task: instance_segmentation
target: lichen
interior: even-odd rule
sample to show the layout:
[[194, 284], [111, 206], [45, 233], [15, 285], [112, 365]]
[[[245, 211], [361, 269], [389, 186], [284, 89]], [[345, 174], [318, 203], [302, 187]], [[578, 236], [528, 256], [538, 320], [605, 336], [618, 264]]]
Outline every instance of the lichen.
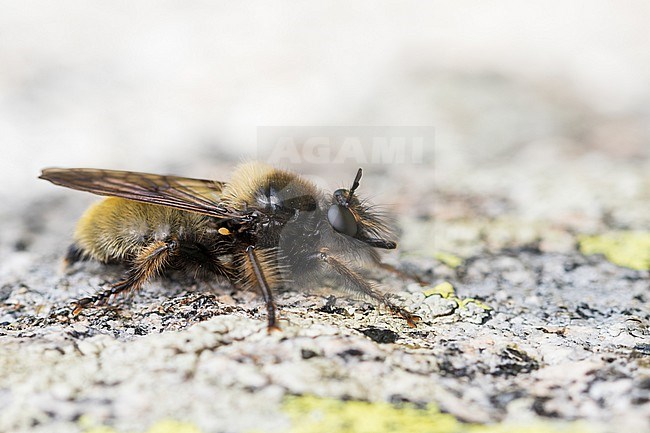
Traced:
[[524, 432], [536, 433], [585, 432], [594, 430], [579, 422], [555, 422], [536, 420], [526, 423], [512, 423], [487, 425], [463, 423], [450, 414], [442, 413], [433, 403], [422, 407], [411, 404], [394, 405], [383, 402], [346, 401], [305, 395], [286, 398], [282, 410], [290, 419], [292, 425], [288, 433], [385, 433], [394, 432], [415, 433], [422, 432], [445, 433], [507, 433]]
[[587, 255], [602, 254], [611, 262], [615, 264], [637, 270], [650, 270], [650, 232], [642, 231], [617, 231], [594, 236], [584, 235], [579, 237], [579, 244], [581, 253]]
[[353, 433], [416, 432], [433, 431], [442, 433], [459, 431], [461, 423], [451, 415], [442, 413], [433, 405], [428, 405], [424, 408], [420, 409], [412, 405], [395, 406], [384, 402], [345, 401], [311, 396], [297, 396], [286, 399], [282, 410], [291, 418], [292, 424], [291, 433]]
[[[144, 432], [147, 433], [203, 433], [200, 429], [193, 424], [181, 422], [169, 419], [164, 419], [157, 422]], [[84, 433], [123, 433], [123, 432], [107, 426], [90, 426], [84, 429]], [[91, 422], [82, 418], [79, 424], [91, 424]]]
[[463, 262], [462, 258], [447, 252], [439, 251], [434, 254], [434, 258], [444, 264], [452, 268], [456, 268], [460, 266]]
[[489, 310], [492, 308], [478, 300], [471, 298], [461, 298], [456, 295], [455, 289], [451, 283], [445, 281], [445, 282], [439, 284], [432, 288], [428, 289], [423, 292], [426, 297], [437, 295], [445, 299], [450, 299], [456, 301], [456, 302], [460, 308], [466, 308], [469, 303], [472, 303], [485, 310]]

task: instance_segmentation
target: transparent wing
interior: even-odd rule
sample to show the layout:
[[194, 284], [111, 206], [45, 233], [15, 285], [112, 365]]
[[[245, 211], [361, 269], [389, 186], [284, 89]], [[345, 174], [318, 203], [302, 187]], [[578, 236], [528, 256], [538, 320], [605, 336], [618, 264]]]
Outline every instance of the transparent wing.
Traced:
[[40, 178], [61, 186], [105, 196], [119, 197], [141, 202], [165, 206], [220, 217], [224, 216], [224, 211], [219, 207], [221, 192], [226, 183], [209, 180], [196, 179], [173, 176], [124, 171], [81, 168], [49, 168], [43, 170]]

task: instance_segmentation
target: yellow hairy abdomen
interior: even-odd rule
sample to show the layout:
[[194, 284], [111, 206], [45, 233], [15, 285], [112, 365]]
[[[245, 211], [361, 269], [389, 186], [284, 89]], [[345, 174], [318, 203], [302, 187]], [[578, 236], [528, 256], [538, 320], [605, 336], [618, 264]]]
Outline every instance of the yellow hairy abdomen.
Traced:
[[167, 207], [142, 203], [115, 197], [109, 197], [89, 207], [79, 220], [75, 231], [74, 238], [76, 246], [91, 258], [102, 261], [123, 261], [135, 257], [147, 243], [153, 240], [162, 240], [173, 234], [178, 234], [186, 230], [196, 230], [201, 228], [205, 222], [205, 217], [199, 214], [177, 210]]

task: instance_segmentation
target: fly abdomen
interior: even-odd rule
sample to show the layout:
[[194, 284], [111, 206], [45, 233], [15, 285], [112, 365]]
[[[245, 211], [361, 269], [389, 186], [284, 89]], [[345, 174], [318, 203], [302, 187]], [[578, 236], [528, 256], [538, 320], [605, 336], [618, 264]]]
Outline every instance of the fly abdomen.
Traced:
[[166, 207], [137, 202], [121, 198], [109, 197], [91, 206], [80, 219], [75, 231], [74, 239], [76, 248], [81, 251], [84, 256], [104, 262], [116, 261], [121, 262], [130, 260], [141, 252], [145, 245], [152, 241], [161, 241], [171, 236], [176, 236], [180, 233], [194, 232], [204, 230], [207, 225], [207, 217], [195, 213], [182, 211]]

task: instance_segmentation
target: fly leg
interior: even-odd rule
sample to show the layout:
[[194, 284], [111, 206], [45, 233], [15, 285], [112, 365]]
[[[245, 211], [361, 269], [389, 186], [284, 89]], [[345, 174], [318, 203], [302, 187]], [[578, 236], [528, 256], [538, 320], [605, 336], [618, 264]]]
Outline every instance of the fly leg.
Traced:
[[84, 308], [91, 305], [105, 305], [111, 297], [126, 292], [138, 290], [150, 278], [158, 274], [165, 266], [168, 262], [170, 258], [178, 252], [179, 242], [174, 238], [170, 238], [163, 241], [155, 241], [146, 246], [138, 255], [133, 262], [131, 267], [123, 279], [111, 286], [111, 288], [98, 293], [92, 296], [81, 298], [73, 302], [73, 315], [77, 315]]
[[405, 272], [399, 269], [393, 265], [379, 261], [376, 261], [377, 265], [381, 268], [396, 275], [397, 276], [402, 279], [408, 280], [412, 280], [416, 282], [421, 286], [424, 287], [428, 285], [428, 283], [418, 276], [416, 275]]
[[407, 310], [394, 304], [386, 295], [375, 290], [372, 284], [367, 281], [360, 275], [349, 267], [340, 259], [330, 254], [326, 248], [322, 248], [317, 254], [317, 258], [328, 265], [334, 272], [344, 279], [345, 283], [350, 289], [360, 293], [384, 305], [393, 313], [402, 317], [410, 327], [415, 327], [420, 318]]
[[272, 288], [277, 286], [280, 280], [280, 271], [275, 260], [275, 250], [271, 249], [257, 249], [253, 246], [247, 246], [240, 261], [242, 280], [241, 282], [243, 286], [258, 289], [262, 295], [266, 305], [268, 323], [267, 328], [268, 334], [275, 330], [281, 330], [277, 324], [276, 315], [277, 308], [273, 298]]

